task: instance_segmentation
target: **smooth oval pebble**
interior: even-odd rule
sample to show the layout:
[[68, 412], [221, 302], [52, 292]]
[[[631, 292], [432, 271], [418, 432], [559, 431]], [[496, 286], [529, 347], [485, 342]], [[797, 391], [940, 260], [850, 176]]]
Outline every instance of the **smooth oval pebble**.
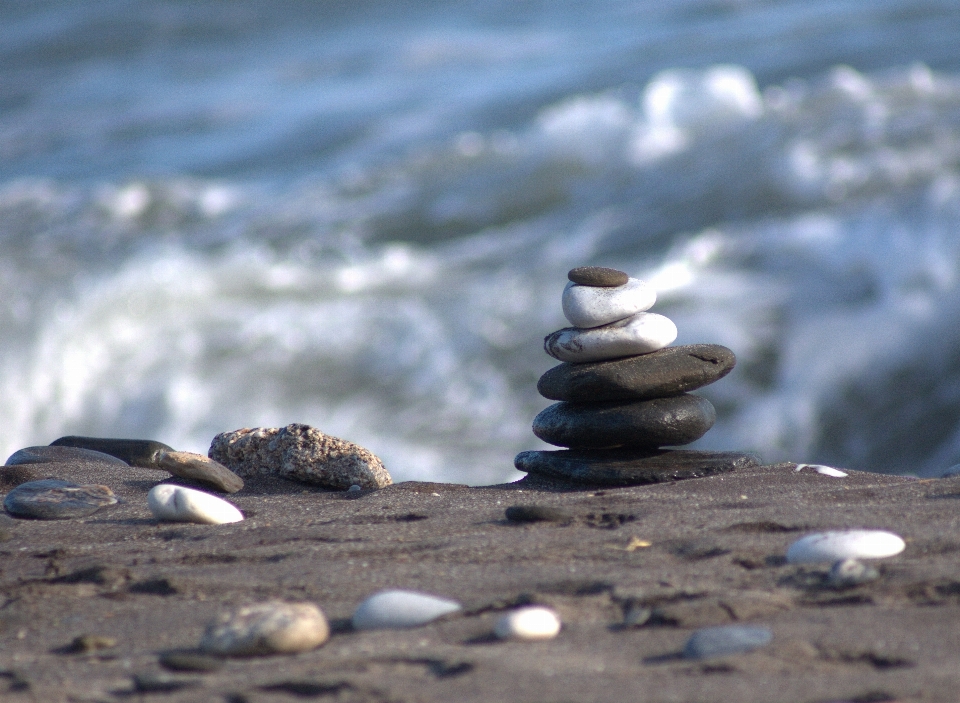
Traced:
[[612, 287], [624, 285], [628, 282], [629, 278], [628, 274], [622, 271], [612, 268], [595, 266], [576, 267], [568, 272], [568, 279], [572, 282], [581, 285], [603, 287]]
[[684, 647], [683, 654], [686, 658], [703, 659], [748, 652], [767, 644], [772, 640], [773, 634], [769, 628], [761, 626], [731, 625], [705, 628], [695, 631]]
[[47, 479], [22, 483], [7, 494], [3, 504], [8, 513], [17, 517], [47, 520], [72, 519], [91, 515], [104, 506], [115, 504], [117, 500], [110, 488], [102, 485], [80, 485], [61, 480]]
[[565, 328], [548, 335], [544, 341], [544, 349], [551, 356], [561, 361], [580, 363], [605, 360], [650, 353], [666, 347], [676, 339], [678, 329], [669, 318], [653, 313], [640, 312], [633, 316], [604, 326], [590, 329], [574, 328]]
[[329, 637], [329, 625], [323, 612], [313, 603], [291, 603], [272, 601], [238, 608], [221, 614], [206, 628], [200, 643], [200, 649], [207, 653], [230, 656], [245, 656], [278, 653], [293, 653], [309, 651], [324, 643]]
[[157, 467], [167, 471], [176, 476], [208, 484], [221, 491], [228, 493], [234, 493], [242, 489], [244, 484], [242, 479], [223, 465], [203, 455], [189, 452], [169, 451], [162, 451], [157, 456]]
[[74, 447], [45, 445], [47, 446], [34, 446], [21, 449], [13, 453], [6, 461], [6, 466], [25, 465], [47, 463], [99, 463], [123, 466], [129, 466], [125, 461], [108, 454], [98, 451]]
[[844, 559], [833, 564], [827, 576], [826, 583], [830, 588], [841, 589], [850, 588], [868, 583], [879, 578], [880, 574], [876, 568], [855, 559]]
[[621, 320], [652, 307], [656, 301], [656, 293], [652, 286], [638, 279], [630, 278], [625, 285], [614, 287], [600, 287], [579, 285], [571, 282], [566, 285], [562, 295], [562, 307], [565, 317], [577, 328], [593, 328]]
[[374, 594], [361, 603], [354, 612], [352, 619], [353, 628], [357, 630], [410, 628], [424, 625], [440, 617], [460, 610], [461, 606], [458, 602], [419, 592], [402, 590], [387, 590]]
[[786, 558], [789, 563], [807, 563], [834, 562], [847, 559], [876, 559], [888, 557], [898, 554], [905, 548], [905, 542], [901, 537], [890, 532], [878, 530], [849, 530], [845, 531], [833, 531], [808, 535], [794, 542], [787, 551]]
[[494, 628], [494, 635], [500, 639], [511, 639], [527, 641], [534, 641], [552, 639], [558, 634], [561, 628], [561, 622], [559, 616], [551, 609], [539, 606], [531, 606], [518, 609], [506, 614], [498, 620]]
[[235, 506], [220, 498], [204, 492], [171, 484], [160, 484], [148, 491], [147, 500], [150, 509], [154, 516], [162, 521], [189, 522], [204, 524], [222, 524], [243, 521], [243, 515]]

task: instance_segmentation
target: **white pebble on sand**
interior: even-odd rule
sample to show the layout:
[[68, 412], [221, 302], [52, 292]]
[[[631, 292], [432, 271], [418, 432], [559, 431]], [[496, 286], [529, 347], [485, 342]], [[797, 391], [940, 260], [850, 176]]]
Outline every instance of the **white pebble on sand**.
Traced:
[[561, 622], [559, 616], [549, 608], [537, 606], [531, 606], [518, 609], [506, 614], [497, 621], [493, 633], [500, 639], [510, 639], [528, 641], [534, 641], [552, 639], [558, 634], [561, 628]]
[[847, 477], [848, 473], [832, 467], [822, 465], [798, 464], [794, 471], [799, 472], [806, 468], [812, 469], [820, 474], [833, 477]]
[[835, 562], [847, 559], [878, 559], [893, 556], [904, 550], [906, 544], [901, 537], [890, 532], [878, 530], [848, 530], [844, 531], [833, 531], [808, 535], [794, 542], [789, 548], [786, 555], [788, 563], [808, 563]]
[[184, 522], [191, 522], [203, 524], [222, 524], [242, 521], [244, 517], [240, 511], [230, 503], [220, 498], [204, 492], [172, 484], [160, 484], [151, 489], [146, 497], [150, 510], [156, 518], [163, 521]]
[[461, 606], [458, 602], [419, 592], [400, 590], [387, 590], [372, 595], [357, 607], [351, 619], [354, 630], [409, 628], [424, 625], [440, 617], [460, 610]]
[[630, 278], [625, 285], [613, 287], [600, 287], [568, 283], [563, 292], [562, 299], [562, 307], [564, 314], [573, 326], [580, 328], [593, 328], [621, 320], [652, 307], [656, 301], [656, 293], [652, 286], [638, 279]]
[[640, 312], [633, 316], [604, 326], [590, 329], [567, 328], [554, 332], [545, 339], [544, 348], [549, 355], [561, 361], [576, 363], [583, 363], [651, 353], [667, 346], [677, 338], [677, 327], [669, 318], [653, 313]]

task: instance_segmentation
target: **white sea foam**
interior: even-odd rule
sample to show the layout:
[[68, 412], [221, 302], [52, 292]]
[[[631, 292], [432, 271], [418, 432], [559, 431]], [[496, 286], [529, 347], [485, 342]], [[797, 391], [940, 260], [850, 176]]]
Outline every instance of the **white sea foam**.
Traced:
[[[629, 21], [571, 6], [559, 20], [519, 30], [468, 27], [455, 35], [397, 17], [382, 41], [348, 18], [323, 41], [307, 41], [298, 22], [279, 23], [256, 42], [221, 48], [172, 37], [168, 55], [201, 57], [183, 77], [154, 76], [155, 60], [105, 56], [103, 65], [81, 63], [64, 73], [7, 60], [8, 79], [32, 99], [0, 117], [0, 455], [70, 434], [149, 437], [197, 453], [221, 430], [304, 422], [368, 447], [383, 458], [393, 477], [488, 482], [517, 478], [511, 459], [519, 450], [545, 448], [530, 432], [531, 419], [549, 403], [535, 394], [536, 377], [555, 362], [542, 353], [542, 337], [564, 325], [560, 302], [567, 269], [586, 264], [612, 265], [655, 285], [658, 311], [678, 324], [678, 343], [721, 342], [739, 355], [735, 372], [702, 392], [718, 407], [718, 422], [697, 447], [757, 450], [767, 461], [792, 460], [863, 469], [936, 474], [960, 459], [960, 144], [960, 77], [918, 65], [861, 73], [843, 66], [792, 78], [814, 50], [785, 65], [789, 52], [763, 52], [789, 38], [736, 17], [717, 20], [764, 78], [731, 64], [700, 69], [686, 25], [665, 27], [676, 41], [639, 67], [650, 38]], [[18, 34], [16, 23], [0, 28], [0, 54], [36, 42], [37, 57], [58, 44], [61, 29]], [[846, 11], [849, 28], [884, 16], [881, 4]], [[95, 26], [69, 19], [75, 41], [99, 47]], [[898, 20], [874, 50], [884, 58], [907, 20]], [[200, 2], [196, 17], [217, 24], [220, 10]], [[135, 10], [119, 9], [118, 22], [139, 26]], [[817, 13], [814, 4], [779, 8], [781, 13]]]

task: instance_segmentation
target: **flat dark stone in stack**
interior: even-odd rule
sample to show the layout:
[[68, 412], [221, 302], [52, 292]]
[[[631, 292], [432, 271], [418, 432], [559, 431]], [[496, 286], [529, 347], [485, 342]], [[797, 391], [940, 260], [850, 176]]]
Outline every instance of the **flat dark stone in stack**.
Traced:
[[573, 269], [568, 272], [568, 279], [575, 284], [597, 287], [617, 287], [626, 284], [629, 279], [628, 274], [619, 270], [605, 267], [593, 266], [586, 266]]
[[563, 447], [594, 448], [625, 446], [639, 446], [652, 447], [688, 444], [703, 436], [714, 424], [716, 417], [714, 408], [708, 400], [697, 395], [683, 394], [678, 396], [631, 402], [572, 403], [564, 402], [554, 404], [538, 414], [533, 423], [533, 433], [545, 442]]
[[531, 451], [520, 452], [515, 459], [515, 467], [520, 471], [539, 476], [586, 484], [616, 486], [642, 485], [703, 477], [761, 465], [760, 457], [750, 454], [735, 452], [718, 452], [687, 450], [606, 449], [602, 450], [585, 450]]
[[148, 440], [103, 438], [76, 436], [64, 436], [52, 442], [50, 446], [74, 447], [102, 452], [122, 460], [131, 466], [159, 469], [159, 461], [162, 454], [166, 452], [174, 452], [173, 448], [160, 442]]
[[681, 394], [713, 383], [726, 375], [735, 367], [736, 359], [732, 351], [720, 345], [698, 344], [664, 348], [653, 353], [607, 361], [584, 363], [563, 363], [548, 370], [538, 381], [538, 392], [546, 398], [560, 401], [589, 402], [632, 399], [641, 400]]

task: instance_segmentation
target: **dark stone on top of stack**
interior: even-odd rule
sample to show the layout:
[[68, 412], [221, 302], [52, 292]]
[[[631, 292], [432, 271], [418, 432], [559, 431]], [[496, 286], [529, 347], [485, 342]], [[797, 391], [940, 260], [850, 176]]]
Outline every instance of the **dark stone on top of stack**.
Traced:
[[614, 486], [640, 485], [703, 477], [761, 465], [761, 459], [754, 455], [735, 452], [719, 452], [684, 450], [605, 449], [595, 450], [524, 451], [515, 457], [515, 466], [520, 471], [539, 476], [577, 483]]
[[125, 461], [114, 456], [98, 451], [68, 446], [37, 446], [24, 448], [17, 451], [8, 458], [5, 465], [10, 466], [68, 462], [73, 463], [93, 463], [129, 466]]
[[150, 440], [102, 438], [75, 436], [64, 436], [52, 442], [50, 446], [76, 447], [101, 452], [123, 460], [132, 466], [147, 468], [159, 469], [159, 459], [164, 452], [174, 452], [173, 448], [162, 443]]
[[538, 390], [542, 396], [553, 400], [579, 402], [589, 402], [613, 400], [640, 400], [677, 395], [711, 384], [728, 374], [735, 367], [736, 359], [732, 351], [720, 345], [698, 344], [665, 348], [648, 354], [606, 361], [587, 363], [564, 363], [550, 369], [542, 375], [538, 383]]
[[596, 266], [587, 266], [572, 269], [568, 273], [568, 279], [575, 284], [596, 287], [617, 287], [626, 284], [630, 278], [627, 273], [615, 269]]
[[695, 395], [683, 394], [678, 396], [631, 402], [571, 403], [561, 402], [544, 409], [533, 421], [533, 432], [539, 439], [554, 445], [579, 448], [631, 446], [655, 447], [687, 444], [700, 438], [712, 427], [716, 418], [715, 409], [707, 399]]

